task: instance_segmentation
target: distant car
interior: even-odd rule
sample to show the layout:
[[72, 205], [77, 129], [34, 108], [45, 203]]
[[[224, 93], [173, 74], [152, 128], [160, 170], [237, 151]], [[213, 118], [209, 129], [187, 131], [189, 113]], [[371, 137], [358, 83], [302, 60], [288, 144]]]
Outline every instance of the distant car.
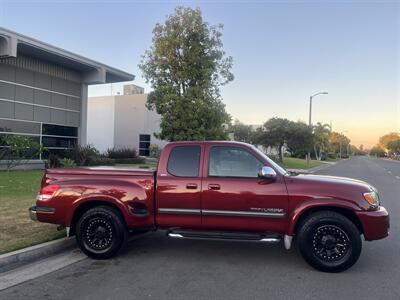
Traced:
[[290, 174], [253, 146], [236, 142], [180, 142], [168, 144], [162, 152], [157, 170], [81, 169], [52, 169], [46, 170], [38, 196], [36, 206], [30, 208], [31, 218], [42, 222], [53, 223], [66, 227], [68, 236], [76, 235], [77, 242], [82, 251], [92, 258], [101, 259], [115, 255], [127, 241], [128, 232], [162, 229], [172, 238], [186, 238], [253, 241], [264, 243], [275, 243], [283, 240], [286, 249], [290, 249], [294, 237], [305, 260], [316, 269], [329, 272], [338, 272], [348, 269], [357, 261], [361, 252], [361, 234], [367, 241], [381, 239], [388, 235], [389, 215], [385, 208], [381, 206], [377, 190], [365, 182], [344, 178], [324, 176]]

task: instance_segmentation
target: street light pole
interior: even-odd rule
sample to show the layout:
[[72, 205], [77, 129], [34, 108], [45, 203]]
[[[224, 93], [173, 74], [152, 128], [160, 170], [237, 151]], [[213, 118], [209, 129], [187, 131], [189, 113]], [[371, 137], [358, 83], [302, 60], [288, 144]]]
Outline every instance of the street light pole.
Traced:
[[[310, 96], [309, 101], [309, 126], [312, 132], [312, 102], [313, 98], [319, 95], [325, 95], [329, 93], [327, 92], [319, 92], [315, 94]], [[307, 165], [308, 165], [311, 158], [310, 150], [309, 149], [307, 156]]]

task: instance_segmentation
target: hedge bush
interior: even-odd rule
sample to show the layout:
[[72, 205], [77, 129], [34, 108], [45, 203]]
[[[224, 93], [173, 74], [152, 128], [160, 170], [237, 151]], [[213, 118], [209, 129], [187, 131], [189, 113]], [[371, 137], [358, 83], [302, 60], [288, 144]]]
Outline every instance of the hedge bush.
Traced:
[[107, 155], [109, 158], [116, 159], [129, 159], [136, 158], [138, 157], [137, 150], [132, 148], [113, 148], [107, 150]]

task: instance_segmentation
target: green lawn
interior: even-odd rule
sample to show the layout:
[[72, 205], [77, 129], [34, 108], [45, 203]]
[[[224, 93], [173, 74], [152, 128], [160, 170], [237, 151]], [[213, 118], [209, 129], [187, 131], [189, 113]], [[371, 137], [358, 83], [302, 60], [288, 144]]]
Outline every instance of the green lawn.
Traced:
[[44, 171], [33, 171], [0, 171], [0, 254], [36, 244], [48, 241], [65, 236], [65, 231], [58, 232], [55, 225], [36, 222], [32, 221], [29, 217], [28, 208], [34, 204], [36, 195], [40, 186], [40, 182]]
[[295, 158], [291, 157], [284, 157], [283, 160], [283, 166], [288, 169], [307, 169], [312, 168], [323, 165], [326, 163], [319, 161], [315, 160], [311, 160], [309, 164], [310, 165], [307, 165], [307, 161], [304, 159]]

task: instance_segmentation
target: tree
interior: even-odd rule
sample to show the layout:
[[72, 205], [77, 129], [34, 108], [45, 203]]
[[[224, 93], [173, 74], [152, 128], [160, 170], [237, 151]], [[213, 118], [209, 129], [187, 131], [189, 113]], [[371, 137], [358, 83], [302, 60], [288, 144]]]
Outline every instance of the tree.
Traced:
[[5, 146], [0, 147], [0, 160], [6, 161], [6, 165], [7, 171], [17, 166], [25, 163], [29, 160], [38, 157], [40, 153], [42, 153], [43, 149], [41, 145], [33, 140], [29, 137], [24, 136], [12, 135], [9, 134], [3, 137], [3, 145]]
[[322, 156], [322, 152], [323, 153], [327, 151], [329, 146], [330, 126], [327, 124], [323, 124], [319, 122], [315, 125], [314, 124], [313, 133], [313, 144], [315, 156], [317, 160], [321, 160]]
[[389, 143], [396, 140], [400, 139], [400, 134], [395, 132], [392, 132], [390, 133], [380, 137], [379, 139], [379, 143], [378, 145], [385, 151], [387, 151], [389, 148]]
[[289, 134], [287, 138], [286, 144], [289, 149], [291, 153], [294, 157], [304, 158], [308, 152], [312, 149], [313, 140], [313, 136], [311, 128], [306, 124], [302, 122], [290, 122], [290, 130]]
[[227, 134], [222, 125], [230, 122], [230, 117], [226, 111], [220, 95], [220, 87], [233, 80], [233, 75], [230, 71], [232, 64], [232, 58], [225, 56], [221, 39], [222, 35], [222, 25], [216, 26], [211, 26], [203, 20], [201, 10], [178, 6], [173, 14], [168, 16], [164, 24], [157, 23], [153, 31], [152, 47], [146, 51], [139, 66], [143, 73], [146, 82], [151, 84], [153, 91], [148, 95], [147, 108], [155, 111], [161, 115], [160, 132], [156, 136], [170, 141], [183, 140], [198, 140], [227, 139]]
[[384, 149], [383, 149], [378, 145], [377, 145], [371, 149], [369, 153], [370, 155], [378, 157], [383, 157], [385, 156], [385, 152]]
[[400, 137], [399, 139], [390, 141], [388, 144], [388, 150], [389, 150], [391, 154], [400, 154]]
[[366, 155], [366, 151], [365, 153], [364, 149], [363, 145], [360, 145], [358, 149], [356, 146], [352, 145], [349, 146], [350, 150], [350, 154], [353, 155]]
[[252, 127], [249, 125], [244, 124], [239, 121], [240, 120], [235, 120], [234, 124], [231, 127], [231, 132], [233, 133], [235, 142], [236, 141], [239, 141], [247, 143], [251, 143], [252, 142], [252, 138], [253, 132]]
[[329, 138], [331, 151], [335, 153], [336, 155], [340, 155], [340, 151], [342, 154], [349, 152], [347, 150], [350, 144], [350, 139], [344, 135], [340, 133], [336, 132], [331, 132], [330, 136]]
[[257, 144], [263, 145], [265, 147], [271, 146], [273, 147], [277, 147], [279, 155], [279, 160], [283, 162], [283, 156], [282, 149], [284, 145], [288, 139], [292, 131], [291, 123], [293, 123], [287, 119], [279, 118], [272, 118], [267, 121], [263, 124], [264, 130], [262, 131], [260, 130], [256, 132], [257, 138]]

